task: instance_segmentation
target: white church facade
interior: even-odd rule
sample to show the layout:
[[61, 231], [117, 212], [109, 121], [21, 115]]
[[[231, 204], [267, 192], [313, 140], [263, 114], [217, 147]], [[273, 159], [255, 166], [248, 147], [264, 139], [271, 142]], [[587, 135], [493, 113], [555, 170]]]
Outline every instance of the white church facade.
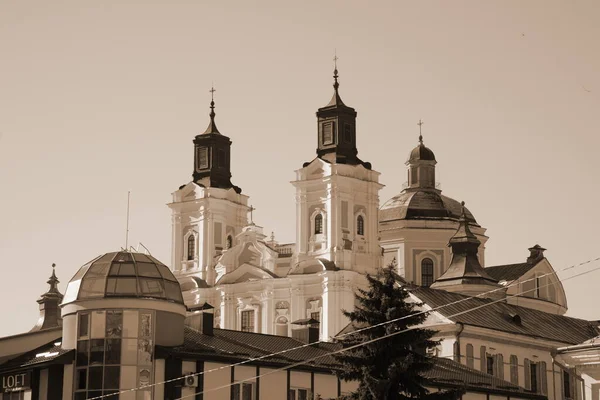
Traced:
[[[556, 349], [589, 340], [599, 334], [595, 324], [563, 316], [567, 310], [566, 294], [541, 246], [531, 247], [529, 257], [518, 264], [485, 267], [486, 230], [463, 204], [442, 194], [435, 176], [436, 159], [433, 151], [425, 146], [421, 135], [407, 162], [407, 182], [401, 193], [382, 203], [379, 198], [380, 174], [358, 157], [356, 121], [357, 112], [340, 99], [337, 69], [334, 74], [334, 93], [330, 102], [317, 111], [317, 156], [297, 170], [293, 184], [296, 190], [296, 241], [280, 245], [247, 215], [254, 209], [248, 205], [249, 197], [231, 183], [230, 154], [231, 141], [216, 128], [213, 101], [208, 129], [194, 139], [194, 180], [175, 191], [171, 204], [173, 228], [172, 269], [181, 284], [184, 300], [190, 315], [207, 303], [215, 307], [215, 327], [293, 337], [295, 329], [307, 324], [319, 327], [320, 340], [328, 340], [353, 328], [341, 311], [353, 309], [356, 289], [365, 285], [364, 275], [376, 273], [380, 267], [393, 265], [405, 280], [415, 301], [422, 302], [425, 309], [439, 307], [451, 301], [485, 307], [471, 302], [491, 302], [479, 321], [454, 316], [442, 310], [432, 312], [430, 319], [443, 340], [437, 354], [553, 399], [576, 398], [584, 392], [582, 377], [574, 370], [556, 361], [553, 355]], [[494, 329], [500, 317], [507, 329]]]

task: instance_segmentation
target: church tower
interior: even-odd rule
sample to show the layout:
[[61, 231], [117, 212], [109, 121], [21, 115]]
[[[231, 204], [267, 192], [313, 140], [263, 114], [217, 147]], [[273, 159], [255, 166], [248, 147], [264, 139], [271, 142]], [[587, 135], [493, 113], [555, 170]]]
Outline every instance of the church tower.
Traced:
[[356, 110], [344, 104], [339, 93], [338, 71], [336, 66], [334, 73], [334, 92], [331, 101], [317, 111], [317, 157], [296, 171], [296, 181], [292, 182], [296, 189], [297, 221], [296, 243], [297, 247], [292, 262], [292, 266], [305, 260], [318, 258], [333, 262], [336, 268], [344, 270], [353, 270], [361, 273], [374, 272], [380, 264], [381, 251], [378, 241], [378, 216], [379, 190], [383, 187], [379, 182], [379, 173], [371, 169], [371, 164], [359, 159], [356, 141]]
[[172, 267], [176, 275], [195, 275], [210, 285], [214, 284], [216, 259], [222, 252], [235, 244], [236, 237], [247, 224], [248, 197], [241, 193], [241, 189], [231, 183], [231, 171], [230, 167], [231, 141], [228, 137], [220, 133], [215, 122], [214, 88], [211, 89], [210, 122], [205, 132], [196, 136], [193, 141], [194, 147], [194, 156], [193, 181], [180, 187], [173, 195], [173, 201], [169, 205], [172, 211]]

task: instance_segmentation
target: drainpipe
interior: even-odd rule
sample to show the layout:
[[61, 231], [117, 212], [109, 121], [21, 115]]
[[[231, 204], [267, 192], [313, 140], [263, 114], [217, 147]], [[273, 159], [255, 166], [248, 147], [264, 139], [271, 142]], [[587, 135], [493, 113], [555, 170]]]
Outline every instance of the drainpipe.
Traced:
[[464, 329], [464, 324], [459, 322], [456, 324], [460, 326], [460, 327], [457, 332], [456, 337], [456, 343], [455, 341], [456, 347], [456, 354], [453, 356], [458, 360], [454, 359], [460, 364], [461, 364], [461, 357], [460, 336]]

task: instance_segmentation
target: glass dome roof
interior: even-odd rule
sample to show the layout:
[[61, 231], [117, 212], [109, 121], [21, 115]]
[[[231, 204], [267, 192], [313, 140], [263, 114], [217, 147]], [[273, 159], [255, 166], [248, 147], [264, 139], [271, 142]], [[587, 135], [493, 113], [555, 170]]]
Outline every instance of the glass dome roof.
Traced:
[[81, 267], [68, 284], [64, 297], [63, 304], [79, 300], [85, 300], [105, 298], [126, 297], [148, 298], [161, 299], [184, 305], [180, 285], [168, 267], [150, 255], [123, 251], [108, 253], [98, 257]]

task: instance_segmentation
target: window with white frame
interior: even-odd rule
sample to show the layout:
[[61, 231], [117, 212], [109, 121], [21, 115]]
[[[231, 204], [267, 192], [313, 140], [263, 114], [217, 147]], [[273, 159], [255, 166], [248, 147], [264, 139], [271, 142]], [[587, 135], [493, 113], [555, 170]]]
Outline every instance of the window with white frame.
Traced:
[[255, 391], [254, 387], [254, 383], [250, 382], [239, 382], [241, 383], [236, 383], [231, 386], [231, 400], [254, 400], [254, 395]]
[[241, 311], [241, 331], [246, 332], [255, 332], [255, 310], [243, 310], [245, 311]]
[[359, 215], [356, 220], [356, 231], [357, 235], [364, 236], [364, 217], [361, 215]]
[[424, 258], [421, 262], [421, 286], [428, 287], [434, 282], [434, 261], [430, 258]]
[[302, 388], [290, 388], [288, 396], [288, 400], [309, 400], [310, 398], [310, 389]]
[[322, 234], [323, 232], [323, 215], [320, 213], [316, 215], [314, 219], [314, 234]]
[[194, 260], [195, 256], [195, 250], [196, 246], [195, 241], [195, 236], [192, 234], [190, 234], [187, 240], [187, 260], [189, 261]]

